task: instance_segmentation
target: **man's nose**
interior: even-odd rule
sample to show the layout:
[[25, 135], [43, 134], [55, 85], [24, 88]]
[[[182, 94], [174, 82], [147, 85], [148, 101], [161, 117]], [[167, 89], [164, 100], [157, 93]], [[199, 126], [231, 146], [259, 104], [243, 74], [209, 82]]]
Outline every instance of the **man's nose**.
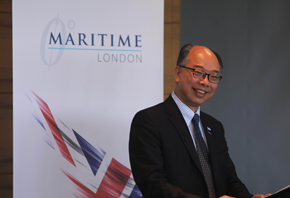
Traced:
[[209, 79], [209, 74], [205, 74], [204, 78], [199, 81], [199, 83], [205, 86], [209, 86], [209, 82], [210, 84]]

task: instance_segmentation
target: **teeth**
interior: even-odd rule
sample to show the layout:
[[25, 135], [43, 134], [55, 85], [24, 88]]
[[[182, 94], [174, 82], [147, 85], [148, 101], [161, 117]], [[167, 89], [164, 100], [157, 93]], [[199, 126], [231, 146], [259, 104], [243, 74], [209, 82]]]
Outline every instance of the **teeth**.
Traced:
[[205, 94], [205, 91], [197, 90], [196, 90], [198, 93]]

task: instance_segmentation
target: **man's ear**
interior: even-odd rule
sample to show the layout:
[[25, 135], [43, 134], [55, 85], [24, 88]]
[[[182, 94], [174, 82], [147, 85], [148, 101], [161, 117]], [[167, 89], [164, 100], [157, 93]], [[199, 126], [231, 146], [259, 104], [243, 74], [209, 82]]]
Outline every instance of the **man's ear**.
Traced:
[[174, 70], [175, 78], [175, 82], [179, 82], [180, 77], [179, 79], [179, 77], [181, 72], [181, 68], [178, 66], [176, 66]]

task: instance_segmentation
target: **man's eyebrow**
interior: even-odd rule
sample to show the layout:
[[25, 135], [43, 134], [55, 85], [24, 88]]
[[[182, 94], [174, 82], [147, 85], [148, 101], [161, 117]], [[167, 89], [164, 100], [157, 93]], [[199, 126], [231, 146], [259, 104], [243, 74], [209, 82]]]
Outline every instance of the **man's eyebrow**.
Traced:
[[[199, 65], [193, 65], [193, 68], [196, 68], [204, 70], [204, 67]], [[210, 72], [212, 73], [219, 73], [221, 72], [217, 70], [213, 70], [213, 71]]]

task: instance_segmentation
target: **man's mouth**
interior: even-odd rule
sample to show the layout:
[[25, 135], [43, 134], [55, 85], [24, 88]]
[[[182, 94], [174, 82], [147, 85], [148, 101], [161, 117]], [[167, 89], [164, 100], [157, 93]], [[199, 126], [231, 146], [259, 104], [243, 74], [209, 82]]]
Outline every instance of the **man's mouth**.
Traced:
[[195, 91], [201, 94], [205, 94], [206, 92], [202, 90], [196, 89], [194, 89]]

